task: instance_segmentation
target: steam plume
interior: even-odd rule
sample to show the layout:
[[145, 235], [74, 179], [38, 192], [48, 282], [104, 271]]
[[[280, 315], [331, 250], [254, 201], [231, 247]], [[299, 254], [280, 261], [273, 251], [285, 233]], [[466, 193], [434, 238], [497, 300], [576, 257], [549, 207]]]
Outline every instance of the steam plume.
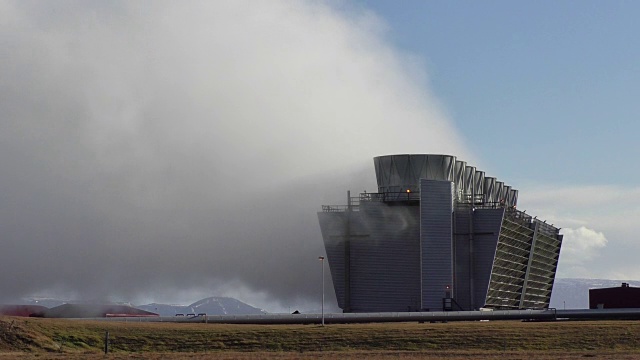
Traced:
[[371, 157], [389, 153], [430, 152], [453, 153], [470, 160], [459, 139], [428, 90], [425, 73], [411, 55], [399, 53], [385, 41], [385, 23], [367, 10], [314, 1], [276, 1], [32, 2], [0, 1], [0, 152], [0, 297], [9, 298], [50, 291], [83, 298], [165, 299], [175, 293], [242, 294], [283, 306], [317, 299], [319, 270], [316, 257], [324, 252], [315, 213], [322, 203], [343, 202], [344, 190], [371, 190], [374, 175]]

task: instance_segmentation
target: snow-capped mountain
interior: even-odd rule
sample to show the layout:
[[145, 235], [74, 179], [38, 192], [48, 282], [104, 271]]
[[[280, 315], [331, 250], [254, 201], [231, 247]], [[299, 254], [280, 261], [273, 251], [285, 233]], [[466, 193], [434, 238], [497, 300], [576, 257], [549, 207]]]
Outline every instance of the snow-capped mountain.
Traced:
[[185, 306], [179, 305], [171, 305], [154, 303], [145, 305], [135, 306], [140, 309], [153, 312], [163, 316], [174, 316], [177, 314], [196, 314], [205, 313], [209, 315], [232, 315], [265, 314], [264, 310], [251, 306], [236, 299], [227, 297], [210, 297], [198, 301], [190, 305]]
[[26, 305], [36, 305], [43, 306], [47, 308], [51, 308], [65, 304], [70, 302], [69, 300], [57, 299], [53, 298], [41, 297], [32, 297], [23, 299], [22, 300], [21, 304]]

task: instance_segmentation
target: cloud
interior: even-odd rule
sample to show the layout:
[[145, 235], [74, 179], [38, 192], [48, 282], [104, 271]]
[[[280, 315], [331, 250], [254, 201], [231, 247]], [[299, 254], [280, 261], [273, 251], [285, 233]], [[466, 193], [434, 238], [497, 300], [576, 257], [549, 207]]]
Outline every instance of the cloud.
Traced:
[[523, 187], [520, 197], [522, 205], [536, 214], [559, 226], [576, 228], [582, 226], [596, 228], [607, 233], [614, 232], [626, 235], [615, 241], [625, 241], [632, 239], [631, 234], [635, 227], [635, 216], [640, 216], [640, 208], [637, 204], [640, 200], [640, 188], [611, 185], [591, 185], [589, 186], [565, 186]]
[[40, 292], [62, 292], [85, 298], [113, 297], [162, 301], [176, 293], [204, 289], [232, 294], [228, 284], [236, 284], [240, 295], [251, 291], [281, 307], [297, 301], [315, 301], [319, 281], [316, 257], [324, 251], [315, 214], [323, 203], [342, 202], [346, 190], [375, 190], [372, 156], [390, 153], [452, 153], [473, 161], [453, 126], [430, 93], [426, 75], [413, 55], [399, 52], [387, 42], [384, 21], [364, 9], [313, 1], [233, 1], [205, 2], [40, 2], [6, 1], [0, 3], [0, 114], [0, 231], [3, 249], [0, 253], [0, 295], [5, 298]]
[[563, 255], [566, 256], [565, 262], [569, 264], [576, 264], [591, 260], [597, 256], [597, 251], [601, 248], [607, 245], [608, 240], [606, 238], [603, 233], [592, 230], [585, 227], [581, 227], [577, 229], [565, 228], [563, 231], [564, 236], [563, 243]]
[[558, 274], [559, 277], [591, 277], [587, 267], [591, 262], [597, 258], [601, 250], [607, 245], [608, 241], [603, 233], [592, 230], [583, 226], [576, 229], [564, 228], [562, 232], [564, 236], [561, 251]]
[[615, 279], [640, 279], [640, 268], [635, 267], [634, 255], [638, 250], [636, 238], [636, 220], [640, 213], [640, 188], [631, 186], [602, 185], [548, 186], [522, 186], [520, 194], [520, 203], [523, 209], [563, 228], [560, 233], [566, 234], [560, 259], [558, 277], [610, 278]]

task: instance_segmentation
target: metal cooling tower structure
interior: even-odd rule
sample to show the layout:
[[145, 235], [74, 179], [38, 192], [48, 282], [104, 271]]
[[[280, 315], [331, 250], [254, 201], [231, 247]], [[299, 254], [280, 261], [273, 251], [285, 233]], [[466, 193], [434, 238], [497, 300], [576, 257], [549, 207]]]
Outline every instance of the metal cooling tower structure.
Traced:
[[494, 309], [541, 309], [548, 308], [557, 267], [562, 238], [557, 228], [516, 209], [519, 191], [449, 155], [432, 155], [413, 154], [374, 157], [378, 189], [376, 193], [363, 193], [353, 199], [349, 194], [346, 205], [324, 205], [318, 216], [338, 303], [344, 312], [389, 312]]

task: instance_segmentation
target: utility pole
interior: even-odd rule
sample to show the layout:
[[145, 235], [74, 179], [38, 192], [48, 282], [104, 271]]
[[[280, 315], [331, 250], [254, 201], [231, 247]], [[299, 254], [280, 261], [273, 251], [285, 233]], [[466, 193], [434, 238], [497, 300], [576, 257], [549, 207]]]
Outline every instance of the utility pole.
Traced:
[[325, 326], [324, 311], [325, 289], [324, 282], [324, 263], [325, 257], [321, 255], [318, 259], [320, 260], [322, 268], [322, 294], [321, 313], [321, 322], [322, 326]]

